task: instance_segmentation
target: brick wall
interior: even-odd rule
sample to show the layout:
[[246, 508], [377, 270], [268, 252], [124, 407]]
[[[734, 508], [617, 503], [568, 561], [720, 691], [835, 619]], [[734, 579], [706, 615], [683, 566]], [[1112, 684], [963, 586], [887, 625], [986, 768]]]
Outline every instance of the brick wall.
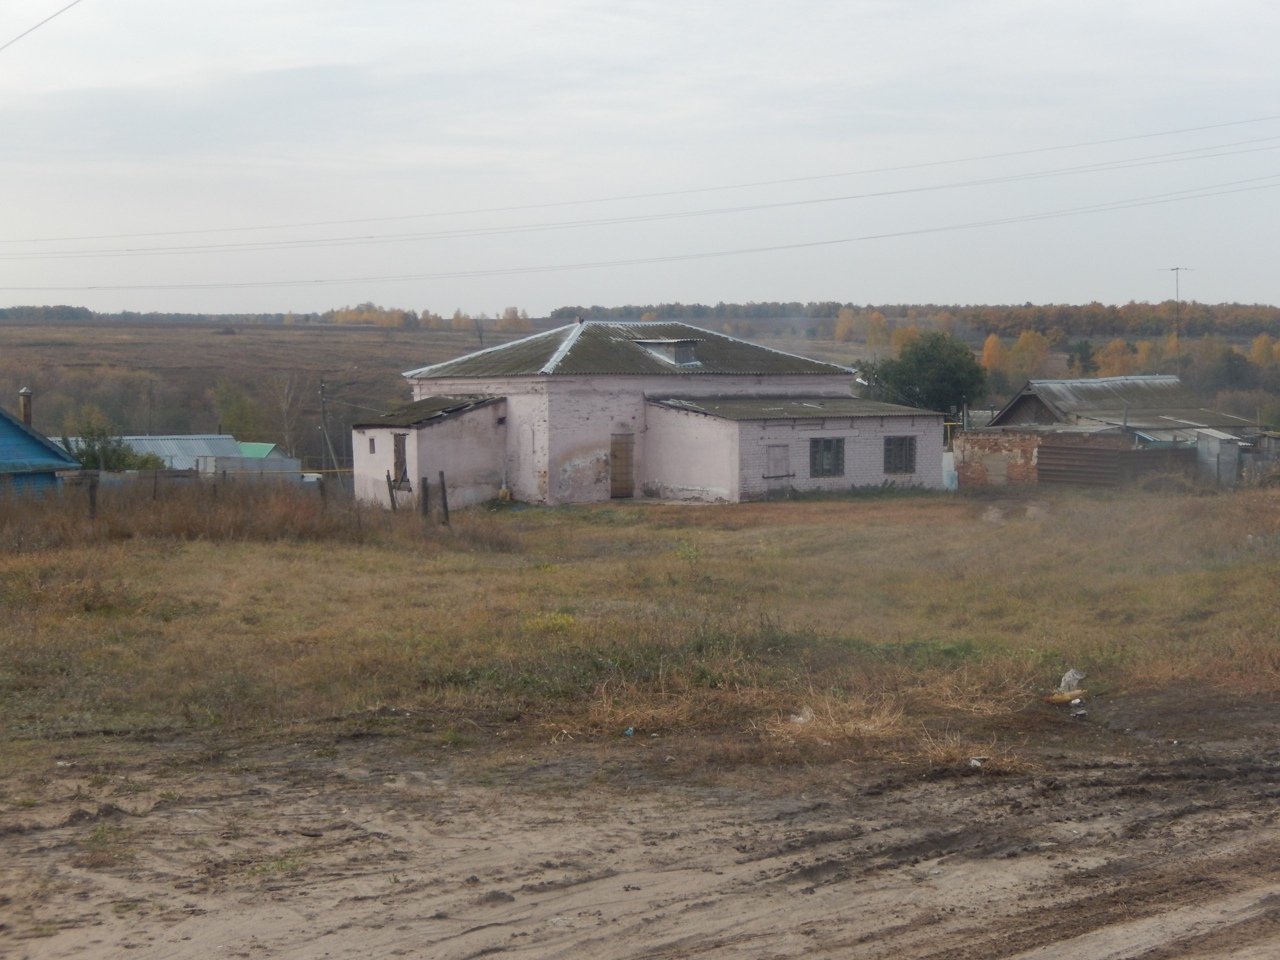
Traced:
[[1036, 484], [1039, 480], [1037, 468], [1038, 450], [1042, 443], [1049, 442], [1057, 446], [1074, 446], [1107, 449], [1128, 449], [1132, 444], [1128, 435], [1122, 432], [1078, 433], [1054, 433], [991, 429], [966, 431], [957, 434], [953, 443], [959, 486], [964, 487], [1011, 484]]
[[[762, 497], [769, 493], [767, 474], [768, 446], [787, 445], [791, 474], [781, 486], [800, 492], [839, 491], [854, 487], [877, 486], [886, 483], [938, 489], [942, 487], [943, 426], [941, 415], [921, 415], [845, 418], [809, 422], [775, 421], [753, 421], [740, 424], [739, 459], [741, 498], [746, 499]], [[844, 475], [835, 477], [810, 477], [810, 440], [827, 437], [844, 439]], [[916, 439], [916, 468], [913, 474], [885, 474], [884, 469], [884, 438], [913, 435]]]

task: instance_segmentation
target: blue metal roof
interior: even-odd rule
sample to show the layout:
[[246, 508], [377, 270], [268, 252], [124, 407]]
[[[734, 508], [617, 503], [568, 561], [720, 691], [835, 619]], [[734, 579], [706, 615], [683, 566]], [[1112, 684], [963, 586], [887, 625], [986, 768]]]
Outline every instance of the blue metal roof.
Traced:
[[81, 465], [58, 445], [5, 410], [0, 407], [0, 474], [10, 475], [40, 473], [49, 473], [60, 470], [76, 469]]

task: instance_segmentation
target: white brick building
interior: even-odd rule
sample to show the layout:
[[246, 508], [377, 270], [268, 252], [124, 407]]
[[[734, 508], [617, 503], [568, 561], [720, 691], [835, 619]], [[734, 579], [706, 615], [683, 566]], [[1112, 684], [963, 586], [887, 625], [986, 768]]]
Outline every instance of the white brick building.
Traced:
[[638, 496], [733, 502], [789, 491], [839, 490], [888, 482], [925, 487], [942, 486], [943, 415], [852, 397], [853, 371], [678, 323], [629, 323], [585, 321], [405, 374], [413, 388], [414, 402], [378, 420], [353, 426], [357, 496], [387, 505], [393, 488], [399, 503], [415, 498], [424, 477], [435, 487], [440, 471], [445, 474], [451, 506], [491, 500], [505, 488], [514, 499], [544, 503], [579, 502]]

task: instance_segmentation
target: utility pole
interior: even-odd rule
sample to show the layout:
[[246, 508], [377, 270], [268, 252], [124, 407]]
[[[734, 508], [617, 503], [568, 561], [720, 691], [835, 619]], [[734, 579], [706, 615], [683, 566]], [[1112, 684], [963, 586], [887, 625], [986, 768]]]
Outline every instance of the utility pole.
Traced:
[[1188, 271], [1192, 268], [1178, 266], [1180, 267], [1165, 268], [1175, 274], [1175, 321], [1174, 325], [1175, 347], [1175, 372], [1180, 378], [1182, 365], [1181, 360], [1180, 319], [1180, 272]]
[[322, 450], [322, 462], [324, 458], [324, 453], [327, 452], [332, 468], [336, 472], [338, 468], [338, 462], [332, 446], [328, 429], [326, 398], [326, 384], [322, 378], [319, 389], [321, 412], [321, 429], [325, 444], [324, 450]]

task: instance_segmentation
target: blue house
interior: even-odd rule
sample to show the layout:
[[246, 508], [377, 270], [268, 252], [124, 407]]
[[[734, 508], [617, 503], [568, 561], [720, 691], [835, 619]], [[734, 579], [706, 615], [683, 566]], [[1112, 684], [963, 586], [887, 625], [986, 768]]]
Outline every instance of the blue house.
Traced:
[[80, 464], [59, 446], [24, 422], [29, 416], [30, 392], [24, 390], [21, 397], [24, 417], [15, 417], [0, 406], [0, 496], [10, 492], [35, 493], [56, 489], [59, 482], [56, 472], [78, 469]]

